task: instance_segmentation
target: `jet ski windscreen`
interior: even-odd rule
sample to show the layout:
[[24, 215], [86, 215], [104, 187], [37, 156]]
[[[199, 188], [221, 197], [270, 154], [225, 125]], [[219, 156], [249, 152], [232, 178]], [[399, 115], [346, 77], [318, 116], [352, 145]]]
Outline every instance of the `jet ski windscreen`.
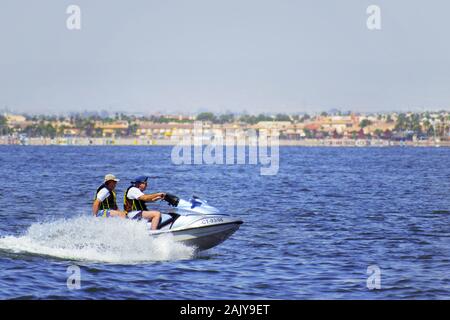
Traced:
[[169, 205], [176, 207], [177, 207], [180, 200], [177, 196], [167, 193], [166, 192], [164, 199], [162, 199], [169, 203]]

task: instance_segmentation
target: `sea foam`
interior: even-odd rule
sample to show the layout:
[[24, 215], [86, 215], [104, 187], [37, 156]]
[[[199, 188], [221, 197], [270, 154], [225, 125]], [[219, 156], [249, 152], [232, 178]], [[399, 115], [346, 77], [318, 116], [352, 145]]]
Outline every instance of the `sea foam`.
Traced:
[[195, 249], [174, 241], [171, 235], [165, 235], [154, 239], [149, 234], [146, 222], [114, 218], [105, 219], [86, 216], [79, 216], [73, 218], [57, 220], [52, 222], [35, 223], [21, 236], [7, 236], [0, 239], [0, 249], [6, 250], [18, 253], [27, 253], [45, 255], [65, 259], [122, 264], [129, 264], [171, 260], [188, 259], [194, 256]]

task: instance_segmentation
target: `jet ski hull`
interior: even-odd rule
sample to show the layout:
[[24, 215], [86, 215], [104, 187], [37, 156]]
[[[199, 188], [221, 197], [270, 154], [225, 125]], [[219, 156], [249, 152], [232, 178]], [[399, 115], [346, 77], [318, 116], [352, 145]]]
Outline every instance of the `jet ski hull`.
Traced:
[[173, 208], [168, 212], [163, 212], [158, 226], [158, 230], [149, 232], [151, 236], [156, 237], [163, 235], [171, 234], [175, 241], [183, 243], [187, 245], [196, 247], [199, 250], [206, 250], [218, 245], [227, 239], [238, 230], [243, 221], [222, 213], [216, 208], [211, 206], [205, 201], [197, 197], [193, 197], [188, 202], [175, 196], [166, 194], [166, 200]]
[[155, 237], [165, 234], [171, 234], [174, 240], [190, 246], [194, 246], [198, 251], [206, 250], [216, 246], [222, 243], [238, 230], [240, 226], [243, 222], [240, 220], [236, 220], [232, 221], [229, 221], [222, 223], [195, 226], [184, 228], [165, 230], [159, 230], [150, 234]]

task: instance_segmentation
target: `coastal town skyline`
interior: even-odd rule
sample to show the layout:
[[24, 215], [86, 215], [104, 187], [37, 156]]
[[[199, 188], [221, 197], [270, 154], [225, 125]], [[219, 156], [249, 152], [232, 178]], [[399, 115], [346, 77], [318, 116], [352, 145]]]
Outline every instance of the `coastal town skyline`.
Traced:
[[178, 114], [129, 115], [121, 113], [96, 112], [76, 113], [64, 116], [46, 115], [25, 115], [6, 113], [0, 115], [0, 144], [36, 144], [63, 144], [100, 145], [104, 144], [165, 145], [178, 141], [187, 135], [193, 135], [199, 127], [211, 137], [230, 135], [238, 140], [250, 134], [275, 136], [286, 143], [297, 145], [323, 144], [340, 145], [393, 145], [407, 142], [416, 145], [450, 145], [450, 112], [443, 110], [436, 112], [428, 111], [421, 113], [378, 113], [366, 114], [333, 110], [331, 113], [323, 112], [319, 114], [288, 114], [284, 113], [251, 115], [245, 114], [203, 112], [194, 115]]

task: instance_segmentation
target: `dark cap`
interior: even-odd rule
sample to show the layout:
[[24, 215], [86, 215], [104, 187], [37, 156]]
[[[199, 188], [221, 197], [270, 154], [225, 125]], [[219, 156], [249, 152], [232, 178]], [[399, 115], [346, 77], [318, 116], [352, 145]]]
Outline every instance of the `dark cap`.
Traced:
[[133, 183], [140, 183], [147, 182], [147, 181], [149, 177], [147, 176], [139, 176], [135, 178], [132, 182]]

